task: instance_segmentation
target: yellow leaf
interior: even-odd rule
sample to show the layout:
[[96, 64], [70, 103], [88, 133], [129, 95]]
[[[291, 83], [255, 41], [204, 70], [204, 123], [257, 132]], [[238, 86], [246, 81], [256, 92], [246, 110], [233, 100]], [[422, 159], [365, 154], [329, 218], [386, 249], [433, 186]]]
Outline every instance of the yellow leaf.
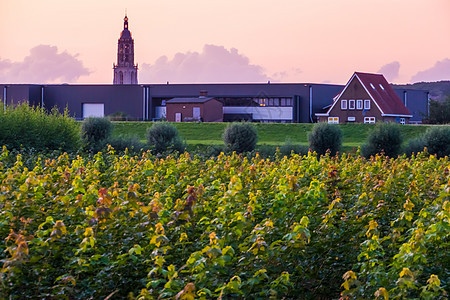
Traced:
[[389, 298], [389, 294], [387, 290], [383, 287], [379, 288], [375, 293], [375, 297], [377, 298], [383, 296], [385, 300], [388, 300]]
[[409, 200], [411, 199], [407, 199], [403, 206], [404, 208], [404, 209], [408, 210], [412, 210], [412, 209], [415, 205]]
[[403, 270], [401, 271], [399, 276], [402, 277], [406, 276], [410, 277], [414, 277], [414, 275], [409, 268], [403, 268]]
[[92, 227], [88, 227], [85, 229], [84, 236], [88, 237], [86, 236], [93, 236], [93, 231]]
[[352, 279], [354, 280], [357, 279], [356, 275], [353, 271], [349, 270], [351, 271], [347, 271], [343, 276], [343, 279], [347, 281], [347, 280]]
[[432, 274], [428, 280], [427, 279], [427, 284], [431, 285], [440, 286], [440, 281], [437, 275]]
[[187, 240], [188, 238], [186, 233], [181, 233], [179, 240], [179, 242], [182, 242], [183, 240]]

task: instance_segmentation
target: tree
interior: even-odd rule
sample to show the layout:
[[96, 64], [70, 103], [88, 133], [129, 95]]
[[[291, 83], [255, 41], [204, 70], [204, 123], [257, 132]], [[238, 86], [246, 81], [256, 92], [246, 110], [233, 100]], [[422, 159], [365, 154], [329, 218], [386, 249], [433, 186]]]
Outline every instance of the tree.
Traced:
[[446, 124], [450, 123], [450, 95], [447, 95], [444, 101], [430, 100], [429, 107], [429, 115], [427, 120], [426, 121], [431, 124]]

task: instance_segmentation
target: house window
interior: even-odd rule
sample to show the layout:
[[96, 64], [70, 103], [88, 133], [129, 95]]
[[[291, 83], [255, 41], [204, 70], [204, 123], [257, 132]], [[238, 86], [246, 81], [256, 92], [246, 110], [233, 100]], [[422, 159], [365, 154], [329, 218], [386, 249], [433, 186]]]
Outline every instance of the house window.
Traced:
[[349, 117], [348, 116], [347, 121], [351, 122], [355, 122], [356, 121], [356, 117]]
[[405, 123], [405, 118], [400, 118], [400, 124], [404, 125], [406, 122]]
[[373, 89], [375, 90], [375, 87], [371, 82], [370, 85], [372, 88]]
[[355, 100], [349, 100], [349, 108], [350, 110], [354, 110], [355, 108]]
[[376, 121], [375, 117], [365, 117], [364, 119], [364, 123], [372, 124], [376, 122]]
[[363, 100], [357, 100], [356, 103], [356, 108], [359, 110], [363, 109]]
[[347, 108], [347, 100], [341, 100], [341, 110], [346, 110]]
[[385, 90], [383, 86], [381, 85], [383, 84], [379, 84], [380, 88], [383, 90]]
[[370, 100], [364, 100], [364, 109], [366, 110], [370, 110], [371, 103]]
[[339, 117], [328, 117], [328, 123], [331, 124], [339, 124]]

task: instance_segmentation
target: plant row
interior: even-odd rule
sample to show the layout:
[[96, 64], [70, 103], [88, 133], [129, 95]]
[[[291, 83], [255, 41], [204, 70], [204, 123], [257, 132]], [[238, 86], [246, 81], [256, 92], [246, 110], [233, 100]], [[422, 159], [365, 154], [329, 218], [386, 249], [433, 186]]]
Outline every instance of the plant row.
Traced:
[[0, 155], [0, 261], [0, 298], [16, 299], [33, 298], [79, 299], [112, 297], [138, 299], [225, 299], [238, 298], [265, 299], [447, 299], [449, 286], [450, 200], [449, 160], [425, 154], [394, 159], [381, 155], [366, 159], [357, 153], [334, 156], [297, 155], [270, 160], [256, 156], [250, 159], [241, 155], [221, 155], [205, 160], [185, 154], [156, 159], [149, 151], [139, 156], [117, 155], [112, 149], [107, 153], [98, 153], [91, 159], [80, 157], [72, 159], [66, 154], [54, 159], [36, 158], [31, 168], [24, 167], [20, 153], [12, 166], [2, 162], [13, 159], [4, 147]]

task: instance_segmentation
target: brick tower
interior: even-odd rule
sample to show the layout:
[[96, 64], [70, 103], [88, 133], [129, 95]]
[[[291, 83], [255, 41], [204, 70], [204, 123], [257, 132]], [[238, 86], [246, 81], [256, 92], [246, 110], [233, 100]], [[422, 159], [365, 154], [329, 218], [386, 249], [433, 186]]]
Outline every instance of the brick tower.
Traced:
[[114, 74], [113, 84], [117, 85], [124, 84], [138, 84], [137, 77], [137, 73], [138, 67], [134, 63], [134, 41], [128, 28], [128, 19], [125, 13], [124, 24], [124, 28], [122, 32], [118, 41], [118, 45], [117, 64], [113, 64]]

